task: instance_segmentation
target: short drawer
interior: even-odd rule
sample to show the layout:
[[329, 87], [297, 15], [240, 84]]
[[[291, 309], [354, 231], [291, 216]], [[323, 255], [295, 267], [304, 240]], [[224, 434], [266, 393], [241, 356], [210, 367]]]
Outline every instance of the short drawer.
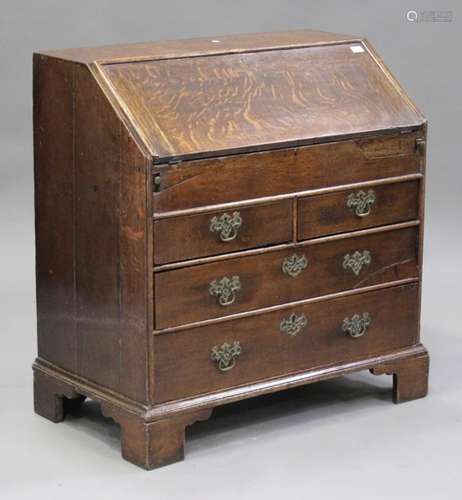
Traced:
[[210, 263], [155, 273], [156, 319], [156, 328], [161, 329], [286, 303], [359, 287], [418, 276], [417, 263], [418, 229], [414, 226], [395, 230], [307, 244], [276, 251], [269, 251], [256, 255], [232, 258]]
[[325, 194], [305, 197], [298, 200], [298, 239], [302, 240], [320, 236], [412, 220], [418, 218], [419, 180], [387, 184], [371, 187], [364, 187]]
[[418, 335], [418, 285], [411, 284], [288, 308], [260, 315], [187, 330], [157, 335], [154, 342], [154, 371], [156, 402], [178, 399], [231, 387], [264, 379], [335, 363], [343, 363], [399, 349], [416, 343]]
[[286, 242], [292, 239], [292, 200], [283, 200], [274, 203], [227, 210], [162, 219], [154, 221], [154, 259], [156, 264], [161, 264], [214, 255]]

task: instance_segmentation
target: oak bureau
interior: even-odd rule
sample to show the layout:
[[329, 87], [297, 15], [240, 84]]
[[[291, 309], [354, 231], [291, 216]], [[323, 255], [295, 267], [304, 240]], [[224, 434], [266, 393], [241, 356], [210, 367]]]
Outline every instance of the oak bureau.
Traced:
[[121, 424], [122, 456], [148, 470], [183, 458], [185, 426], [207, 418], [215, 406], [361, 370], [393, 375], [394, 402], [419, 398], [427, 394], [428, 355], [419, 338], [423, 224], [426, 121], [365, 38], [311, 31], [285, 32], [52, 51], [34, 54], [34, 114], [38, 355], [34, 364], [35, 412], [57, 423], [67, 411], [88, 397], [100, 403], [103, 413]]

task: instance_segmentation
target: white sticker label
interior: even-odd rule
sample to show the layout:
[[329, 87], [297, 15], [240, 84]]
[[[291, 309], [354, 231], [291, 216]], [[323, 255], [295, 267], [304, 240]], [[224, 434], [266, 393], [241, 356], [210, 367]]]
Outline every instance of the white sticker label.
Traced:
[[360, 45], [354, 45], [350, 46], [350, 48], [353, 53], [362, 53], [364, 52], [364, 48]]

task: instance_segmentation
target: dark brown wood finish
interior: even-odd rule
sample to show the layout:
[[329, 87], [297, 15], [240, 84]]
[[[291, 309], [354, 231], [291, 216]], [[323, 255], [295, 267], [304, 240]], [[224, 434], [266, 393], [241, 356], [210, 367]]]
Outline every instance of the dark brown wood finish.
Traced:
[[[135, 464], [147, 469], [159, 467], [183, 458], [184, 454], [184, 428], [195, 421], [208, 418], [213, 407], [240, 400], [323, 380], [327, 380], [357, 371], [377, 368], [376, 375], [384, 373], [384, 366], [389, 374], [393, 374], [393, 395], [395, 403], [404, 401], [397, 396], [405, 394], [413, 399], [425, 396], [428, 386], [428, 351], [420, 344], [348, 363], [335, 364], [264, 380], [184, 400], [168, 402], [153, 406], [148, 410], [140, 406], [135, 406], [108, 393], [104, 393], [71, 374], [49, 366], [41, 359], [34, 364], [35, 410], [39, 415], [59, 423], [64, 417], [69, 403], [81, 403], [84, 394], [101, 403], [104, 414], [116, 420], [122, 426], [122, 453], [125, 458]], [[152, 425], [159, 421], [163, 422], [158, 426]], [[399, 376], [400, 371], [406, 376]], [[80, 393], [74, 392], [77, 387]], [[164, 430], [160, 434], [157, 430]]]
[[153, 208], [155, 213], [159, 213], [248, 199], [268, 197], [333, 186], [416, 173], [420, 172], [419, 157], [415, 150], [417, 133], [406, 133], [373, 139], [360, 139], [266, 152], [242, 155], [240, 154], [221, 158], [183, 162], [180, 168], [171, 165], [159, 166], [159, 185], [153, 196]]
[[[196, 215], [190, 215], [158, 220], [154, 224], [155, 237], [154, 260], [156, 264], [160, 264], [191, 259], [204, 256], [214, 255], [286, 242], [292, 240], [292, 200], [281, 200], [280, 202], [228, 210], [203, 213]], [[217, 218], [218, 222], [225, 214], [232, 218], [235, 213], [242, 223], [228, 235], [229, 241], [223, 241], [220, 236], [221, 231], [217, 228], [213, 232], [210, 227], [212, 218]], [[271, 231], [268, 231], [268, 220], [271, 224]]]
[[37, 371], [34, 374], [34, 411], [38, 414], [56, 423], [63, 421], [68, 410], [83, 403], [85, 396], [76, 392], [74, 389], [54, 378], [46, 375], [41, 372]]
[[152, 469], [182, 460], [184, 455], [185, 428], [197, 421], [209, 419], [212, 410], [208, 409], [190, 412], [184, 412], [173, 418], [160, 419], [153, 422], [146, 422], [144, 418], [122, 410], [116, 406], [108, 405], [103, 403], [102, 408], [103, 414], [114, 419], [121, 426], [121, 444], [122, 456], [127, 460], [147, 470]]
[[[157, 273], [156, 278], [156, 328], [160, 329], [233, 314], [241, 311], [252, 310], [295, 301], [344, 290], [418, 276], [417, 259], [417, 229], [412, 227], [394, 231], [325, 242], [317, 244], [301, 246], [249, 256], [229, 259], [217, 262]], [[241, 287], [235, 294], [234, 304], [221, 306], [217, 297], [209, 293], [211, 281], [238, 275]], [[371, 264], [365, 264], [357, 275], [351, 269], [342, 267], [347, 254], [351, 256], [356, 252], [370, 251]], [[294, 255], [307, 258], [307, 265], [298, 276], [293, 277], [283, 272], [283, 262]], [[176, 297], [173, 302], [169, 297]]]
[[77, 372], [77, 340], [75, 316], [75, 272], [73, 264], [75, 256], [75, 229], [72, 223], [76, 200], [74, 185], [73, 143], [73, 108], [74, 102], [73, 91], [75, 66], [67, 62], [51, 60], [38, 55], [34, 57], [34, 149], [36, 256], [38, 354], [70, 371]]
[[[361, 186], [338, 192], [314, 196], [308, 196], [298, 200], [298, 239], [302, 240], [320, 236], [396, 223], [418, 219], [419, 180], [368, 187]], [[354, 206], [348, 207], [348, 196], [356, 195], [360, 192], [367, 194], [371, 191], [374, 201], [369, 207], [370, 213], [366, 215], [358, 215]]]
[[147, 214], [146, 180], [149, 176], [146, 159], [142, 157], [93, 78], [88, 68], [76, 65], [69, 71], [67, 62], [36, 55], [35, 60], [35, 79], [34, 96], [36, 205], [37, 277], [37, 295], [39, 356], [103, 386], [142, 401], [148, 401], [147, 373], [137, 368], [147, 365], [148, 336], [153, 324], [147, 311], [147, 299], [149, 275], [147, 235], [152, 223]]
[[427, 353], [422, 353], [421, 355], [410, 359], [405, 362], [395, 363], [396, 362], [383, 363], [371, 369], [371, 372], [376, 375], [380, 375], [384, 374], [393, 375], [393, 399], [395, 403], [400, 403], [424, 397], [427, 395], [428, 391], [429, 358]]
[[[294, 307], [257, 316], [251, 321], [243, 319], [222, 323], [218, 329], [215, 325], [157, 336], [155, 347], [156, 364], [155, 371], [157, 381], [156, 402], [179, 399], [297, 371], [310, 369], [330, 363], [350, 362], [365, 356], [400, 348], [417, 342], [417, 313], [418, 289], [414, 284], [401, 287], [366, 293], [328, 301]], [[234, 368], [226, 372], [220, 371], [215, 361], [211, 357], [211, 348], [227, 343], [231, 344], [236, 341], [240, 342], [242, 353], [236, 358]], [[371, 315], [371, 325], [363, 337], [353, 338], [341, 329], [344, 318], [367, 312]], [[305, 315], [308, 324], [297, 334], [292, 336], [280, 331], [281, 322], [293, 313], [298, 316]]]
[[[208, 417], [215, 406], [361, 370], [392, 374], [395, 403], [425, 396], [428, 385], [428, 353], [420, 343], [420, 324], [426, 121], [367, 41], [358, 37], [306, 31], [284, 33], [249, 35], [107, 47], [53, 51], [34, 55], [34, 127], [36, 212], [38, 356], [34, 364], [34, 406], [37, 413], [54, 422], [62, 421], [68, 410], [90, 398], [100, 403], [103, 413], [120, 424], [123, 457], [147, 470], [183, 459], [185, 427]], [[233, 304], [218, 306], [219, 294], [210, 295], [210, 282], [226, 277], [240, 277]], [[358, 218], [346, 204], [347, 195], [362, 190], [376, 193], [370, 216]], [[232, 219], [234, 230], [220, 234], [219, 225]], [[295, 256], [302, 260], [301, 273], [294, 272]], [[235, 362], [225, 354], [230, 347]]]

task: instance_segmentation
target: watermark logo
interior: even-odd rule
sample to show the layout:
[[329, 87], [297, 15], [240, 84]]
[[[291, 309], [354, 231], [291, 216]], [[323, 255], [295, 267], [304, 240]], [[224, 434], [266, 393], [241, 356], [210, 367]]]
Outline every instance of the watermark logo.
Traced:
[[412, 23], [433, 22], [452, 22], [453, 18], [453, 12], [450, 10], [432, 10], [424, 11], [408, 10], [405, 16], [407, 21]]

